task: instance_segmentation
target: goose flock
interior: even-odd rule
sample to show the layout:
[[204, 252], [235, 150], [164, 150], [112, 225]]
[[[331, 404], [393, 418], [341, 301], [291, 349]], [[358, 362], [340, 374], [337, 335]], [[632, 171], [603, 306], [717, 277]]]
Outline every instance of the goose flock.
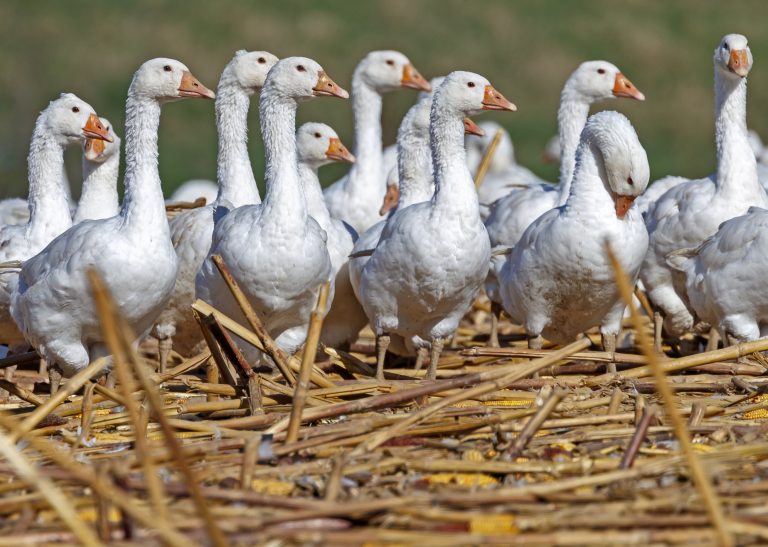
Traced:
[[[28, 198], [0, 201], [0, 341], [13, 353], [33, 348], [49, 365], [55, 390], [55, 374], [70, 376], [107, 352], [86, 272], [96, 270], [108, 285], [120, 314], [141, 338], [157, 338], [161, 370], [172, 349], [185, 357], [201, 351], [204, 340], [191, 307], [200, 298], [246, 326], [246, 318], [212, 259], [220, 255], [271, 337], [288, 354], [301, 350], [322, 284], [330, 282], [330, 297], [320, 342], [331, 348], [348, 348], [368, 323], [376, 338], [376, 378], [383, 379], [387, 353], [414, 357], [417, 369], [427, 364], [426, 379], [435, 379], [441, 351], [484, 290], [492, 305], [489, 345], [498, 345], [498, 316], [503, 312], [524, 328], [531, 348], [567, 343], [591, 328], [599, 328], [605, 351], [615, 351], [625, 310], [605, 247], [610, 243], [626, 273], [649, 296], [658, 337], [713, 331], [729, 344], [768, 336], [768, 293], [762, 288], [762, 273], [768, 266], [767, 154], [758, 136], [747, 129], [747, 77], [754, 62], [746, 37], [729, 33], [714, 51], [716, 172], [707, 178], [666, 177], [650, 184], [647, 155], [628, 117], [610, 110], [589, 116], [590, 105], [616, 98], [644, 101], [645, 96], [616, 65], [600, 60], [583, 62], [565, 81], [557, 113], [558, 135], [547, 145], [547, 157], [561, 164], [558, 184], [546, 182], [515, 161], [513, 143], [500, 124], [470, 119], [484, 111], [513, 112], [518, 108], [481, 75], [461, 70], [427, 81], [404, 54], [396, 51], [371, 51], [356, 65], [349, 94], [316, 61], [303, 57], [278, 58], [267, 51], [238, 51], [223, 70], [215, 93], [198, 81], [181, 61], [163, 58], [148, 60], [135, 71], [126, 99], [124, 199], [117, 200], [121, 141], [115, 126], [69, 92], [52, 101], [36, 120], [28, 158]], [[208, 203], [168, 218], [158, 169], [160, 112], [166, 103], [188, 98], [213, 99], [218, 136], [217, 181], [192, 180], [170, 199], [184, 202], [206, 197]], [[351, 99], [355, 136], [351, 153], [330, 126], [312, 121], [295, 128], [301, 102]], [[420, 91], [400, 125], [395, 146], [383, 146], [381, 118], [384, 94], [400, 89]], [[266, 163], [266, 195], [260, 197], [248, 153], [248, 111], [256, 97]], [[72, 202], [63, 160], [64, 148], [76, 144], [82, 148], [83, 184], [79, 203]], [[322, 190], [317, 170], [332, 161], [351, 164], [349, 174]], [[240, 346], [251, 363], [271, 366], [271, 358], [243, 342]], [[478, 187], [474, 177], [481, 163], [488, 171]], [[496, 155], [485, 154], [493, 141]]]

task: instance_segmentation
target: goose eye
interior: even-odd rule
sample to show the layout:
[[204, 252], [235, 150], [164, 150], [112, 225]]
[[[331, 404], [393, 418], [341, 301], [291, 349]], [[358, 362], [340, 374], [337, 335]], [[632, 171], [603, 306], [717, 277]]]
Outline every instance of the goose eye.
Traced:
[[468, 82], [467, 85], [469, 88], [473, 88], [477, 85], [473, 82]]
[[631, 176], [627, 178], [627, 183], [632, 186], [634, 185], [634, 182]]
[[72, 108], [72, 112], [76, 113], [80, 112], [80, 108], [76, 106], [73, 106]]
[[321, 138], [321, 134], [319, 132], [315, 132], [314, 134], [315, 138]]
[[395, 64], [394, 60], [390, 59], [388, 59], [387, 61], [386, 59], [386, 64], [392, 66]]
[[259, 57], [257, 60], [257, 61], [259, 64], [263, 64], [266, 63], [266, 59], [263, 57]]
[[297, 71], [301, 72], [305, 72], [306, 70], [306, 69], [303, 65], [299, 65], [296, 67]]
[[105, 128], [106, 131], [109, 131], [110, 129], [109, 125], [108, 127], [107, 125]]
[[601, 74], [605, 74], [605, 69], [599, 68], [601, 69], [597, 69], [597, 73], [603, 75]]
[[726, 43], [724, 43], [722, 47], [727, 51], [729, 50], [729, 45]]
[[171, 72], [172, 70], [171, 66], [169, 65], [165, 65], [163, 68], [163, 70], [167, 72]]

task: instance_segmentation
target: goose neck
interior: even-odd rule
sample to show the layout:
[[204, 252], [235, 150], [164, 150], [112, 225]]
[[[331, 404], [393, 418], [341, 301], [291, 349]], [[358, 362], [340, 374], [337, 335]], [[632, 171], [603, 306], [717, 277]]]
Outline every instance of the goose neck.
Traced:
[[118, 208], [117, 181], [119, 169], [119, 150], [101, 163], [93, 162], [83, 158], [82, 167], [84, 176], [81, 194], [73, 221], [77, 223], [87, 219], [108, 218], [118, 214]]
[[716, 105], [715, 110], [715, 129], [717, 160], [717, 190], [730, 196], [747, 195], [758, 193], [760, 189], [757, 176], [756, 159], [749, 144], [746, 122], [747, 84], [746, 78], [735, 78], [724, 75], [720, 70], [716, 69], [715, 88]]
[[143, 231], [167, 228], [168, 224], [166, 218], [164, 202], [158, 168], [158, 133], [161, 111], [161, 105], [154, 99], [134, 96], [130, 92], [126, 105], [126, 129], [125, 147], [126, 155], [125, 194], [120, 213], [126, 226]]
[[443, 108], [442, 103], [436, 100], [433, 105], [431, 113], [430, 136], [435, 182], [435, 192], [432, 200], [436, 207], [441, 207], [470, 212], [479, 216], [477, 193], [466, 160], [466, 154], [464, 144], [464, 136], [463, 113], [451, 111]]
[[284, 223], [293, 221], [302, 224], [306, 221], [306, 200], [299, 180], [295, 134], [295, 123], [297, 104], [294, 99], [282, 97], [272, 89], [265, 87], [260, 98], [260, 121], [265, 151], [266, 169], [265, 173], [266, 183], [266, 193], [262, 207], [262, 218], [272, 217], [275, 222]]
[[352, 99], [354, 134], [354, 153], [356, 160], [350, 171], [350, 179], [355, 180], [355, 184], [379, 188], [383, 185], [381, 183], [383, 164], [381, 116], [383, 102], [381, 94], [364, 82], [362, 76], [356, 73], [352, 81]]
[[575, 164], [572, 180], [567, 198], [564, 203], [566, 214], [573, 212], [583, 215], [585, 211], [591, 214], [608, 217], [613, 213], [612, 199], [606, 182], [607, 178], [603, 157], [597, 145], [586, 139], [577, 148]]
[[41, 122], [35, 128], [28, 158], [28, 178], [29, 182], [28, 203], [30, 218], [27, 228], [30, 237], [39, 240], [51, 240], [71, 226], [71, 219], [69, 207], [68, 190], [64, 185], [69, 183], [63, 175], [65, 171], [63, 158], [64, 146], [53, 135], [46, 132]]
[[562, 204], [568, 196], [576, 162], [576, 153], [579, 143], [580, 136], [588, 117], [589, 111], [589, 103], [581, 96], [572, 90], [567, 84], [562, 93], [558, 113], [558, 129], [561, 146], [561, 154], [559, 180], [560, 188], [560, 203]]
[[299, 162], [298, 167], [299, 176], [306, 201], [307, 209], [307, 213], [315, 219], [321, 227], [327, 231], [331, 221], [330, 214], [325, 203], [318, 175], [319, 165], [315, 165], [305, 162]]
[[250, 95], [237, 84], [225, 82], [218, 86], [215, 106], [217, 130], [218, 134], [217, 177], [219, 186], [217, 202], [225, 201], [236, 207], [249, 204], [259, 203], [260, 199], [248, 152], [248, 133], [247, 126], [250, 101]]
[[398, 136], [398, 158], [399, 192], [398, 208], [403, 208], [413, 204], [429, 200], [434, 192], [434, 184], [432, 176], [432, 168], [430, 148], [428, 135], [414, 135], [407, 133]]

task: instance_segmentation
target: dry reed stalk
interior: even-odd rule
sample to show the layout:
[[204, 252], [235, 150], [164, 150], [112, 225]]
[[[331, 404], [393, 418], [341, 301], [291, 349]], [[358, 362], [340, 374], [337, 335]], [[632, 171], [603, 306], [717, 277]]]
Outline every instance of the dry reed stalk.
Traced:
[[57, 513], [62, 520], [82, 544], [88, 546], [98, 546], [102, 545], [95, 533], [78, 516], [68, 501], [66, 494], [59, 489], [50, 479], [39, 474], [36, 469], [16, 446], [14, 440], [0, 431], [0, 452], [10, 464], [14, 467], [20, 478], [30, 484], [34, 484], [37, 489], [46, 499], [51, 508]]
[[474, 178], [475, 188], [480, 188], [489, 168], [494, 155], [502, 137], [504, 132], [500, 129], [495, 133], [493, 138], [486, 149], [481, 160]]
[[646, 437], [651, 422], [655, 415], [655, 409], [652, 405], [646, 407], [640, 420], [637, 424], [635, 432], [626, 450], [619, 466], [620, 469], [626, 469], [632, 467], [639, 450]]
[[[429, 405], [403, 419], [387, 430], [374, 435], [354, 450], [352, 455], [357, 456], [365, 452], [371, 451], [390, 439], [403, 434], [408, 427], [415, 424], [432, 415], [445, 407], [467, 399], [487, 394], [505, 387], [510, 383], [533, 374], [546, 367], [569, 356], [574, 353], [591, 345], [589, 339], [583, 338], [550, 355], [534, 361], [526, 365], [517, 365], [513, 371], [502, 375], [498, 372], [486, 374], [491, 380], [452, 396], [444, 398]], [[502, 369], [506, 367], [498, 367]]]
[[287, 364], [290, 356], [280, 348], [277, 345], [268, 333], [266, 329], [228, 269], [221, 256], [215, 254], [211, 258], [220, 273], [254, 333], [255, 332], [261, 341], [265, 351], [272, 359], [278, 369], [285, 379], [288, 384], [293, 386], [295, 381], [294, 377]]
[[71, 378], [53, 395], [43, 404], [39, 406], [20, 423], [18, 425], [11, 434], [14, 442], [19, 440], [33, 429], [45, 418], [61, 403], [76, 392], [92, 378], [103, 371], [103, 370], [109, 363], [108, 358], [102, 357], [94, 361]]
[[301, 423], [301, 417], [309, 389], [309, 384], [323, 322], [327, 307], [327, 302], [331, 283], [327, 281], [320, 288], [317, 303], [311, 314], [306, 340], [303, 351], [300, 371], [298, 380], [296, 384], [286, 438], [286, 443], [295, 442], [298, 438], [298, 433]]
[[13, 355], [0, 359], [0, 369], [8, 367], [22, 365], [32, 363], [40, 359], [39, 355], [35, 351], [29, 352]]
[[537, 431], [539, 430], [546, 419], [555, 409], [566, 394], [564, 390], [556, 389], [552, 393], [541, 407], [530, 419], [525, 425], [508, 452], [508, 457], [513, 458], [519, 456], [526, 447]]
[[[214, 316], [221, 325], [233, 334], [241, 338], [261, 351], [265, 352], [264, 346], [259, 336], [233, 319], [227, 316], [209, 304], [201, 300], [196, 300], [192, 306], [193, 310], [204, 317]], [[319, 368], [313, 366], [313, 370], [311, 379], [313, 383], [321, 387], [333, 387], [334, 385]], [[293, 372], [298, 373], [300, 369], [300, 360], [293, 356], [289, 356], [287, 363], [289, 369]]]
[[203, 207], [205, 206], [207, 201], [205, 197], [201, 197], [191, 202], [181, 202], [169, 203], [165, 205], [166, 212], [175, 212]]
[[75, 442], [75, 447], [81, 446], [88, 438], [89, 436], [94, 416], [93, 407], [93, 397], [96, 385], [92, 383], [85, 386], [82, 402], [81, 420], [80, 431]]
[[16, 396], [22, 400], [37, 406], [41, 406], [45, 401], [33, 393], [33, 392], [21, 387], [15, 383], [5, 380], [0, 380], [0, 388], [5, 390], [11, 394]]
[[94, 270], [88, 270], [88, 276], [103, 336], [108, 349], [112, 355], [125, 407], [129, 415], [134, 435], [134, 443], [138, 458], [148, 482], [150, 499], [153, 510], [161, 520], [169, 525], [165, 499], [162, 488], [162, 483], [156, 471], [153, 461], [148, 455], [148, 441], [144, 430], [139, 426], [142, 421], [140, 417], [139, 406], [133, 394], [136, 389], [128, 367], [128, 360], [132, 358], [123, 348], [132, 346], [133, 341], [132, 337], [121, 340], [121, 333], [116, 321], [117, 312], [114, 308], [112, 301], [100, 275]]
[[[707, 508], [711, 521], [717, 532], [718, 542], [724, 546], [734, 545], [734, 541], [729, 530], [718, 495], [712, 485], [710, 475], [699, 459], [694, 449], [685, 423], [677, 407], [674, 393], [667, 382], [665, 375], [666, 371], [662, 364], [658, 362], [653, 345], [643, 328], [641, 317], [632, 302], [632, 288], [619, 262], [610, 245], [606, 242], [606, 251], [610, 259], [620, 293], [629, 310], [635, 326], [637, 342], [641, 350], [646, 356], [667, 414], [673, 425], [676, 436], [683, 450], [695, 484], [699, 490]], [[763, 341], [764, 345], [768, 350], [768, 341]]]
[[[99, 275], [93, 270], [88, 273], [97, 307], [104, 315], [100, 317], [103, 331], [108, 342], [114, 344], [112, 350], [117, 352], [114, 356], [116, 362], [120, 362], [125, 373], [120, 381], [127, 380], [126, 388], [130, 386], [130, 376], [125, 368], [130, 365], [144, 392], [155, 420], [159, 423], [167, 445], [173, 455], [175, 461], [188, 484], [196, 507], [205, 524], [206, 531], [213, 544], [219, 547], [224, 547], [227, 543], [200, 491], [200, 487], [190, 469], [186, 455], [169, 422], [156, 385], [143, 365], [133, 351], [132, 343], [135, 337], [128, 327], [116, 313], [110, 294]], [[126, 389], [123, 394], [127, 404], [132, 399], [130, 391]], [[145, 461], [151, 461], [150, 457], [145, 457]], [[152, 472], [152, 477], [158, 477]]]

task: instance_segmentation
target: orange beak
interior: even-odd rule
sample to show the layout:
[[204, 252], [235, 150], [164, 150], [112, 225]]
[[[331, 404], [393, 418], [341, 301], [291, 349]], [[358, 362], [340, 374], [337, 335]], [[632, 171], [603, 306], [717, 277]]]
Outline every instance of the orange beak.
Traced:
[[405, 88], [409, 88], [427, 92], [431, 91], [431, 86], [427, 80], [420, 74], [414, 66], [409, 63], [404, 66], [401, 82], [401, 86]]
[[749, 73], [750, 69], [747, 50], [743, 49], [744, 50], [732, 50], [730, 56], [728, 66], [729, 70], [743, 78]]
[[516, 111], [517, 107], [507, 99], [491, 85], [486, 85], [484, 91], [484, 97], [482, 102], [483, 110]]
[[99, 157], [103, 153], [105, 149], [105, 142], [100, 139], [87, 138], [85, 143], [84, 150], [84, 155], [87, 160], [92, 161]]
[[399, 186], [392, 184], [387, 186], [386, 193], [381, 207], [379, 211], [380, 217], [385, 215], [396, 206], [399, 200]]
[[614, 195], [615, 206], [615, 210], [617, 218], [622, 219], [625, 217], [628, 211], [631, 207], [633, 203], [637, 196], [630, 196]]
[[645, 100], [644, 94], [638, 90], [630, 80], [620, 72], [616, 74], [614, 86], [612, 92], [615, 97], [620, 97], [629, 98], [641, 101]]
[[348, 150], [338, 138], [331, 138], [329, 141], [329, 145], [326, 151], [326, 157], [331, 160], [350, 163], [355, 163], [355, 157]]
[[325, 72], [321, 70], [316, 84], [313, 88], [313, 96], [328, 96], [337, 97], [343, 99], [349, 99], [349, 93], [333, 81]]
[[215, 93], [202, 84], [188, 71], [184, 71], [180, 85], [178, 89], [178, 93], [180, 97], [196, 98], [215, 99]]
[[469, 118], [465, 117], [463, 121], [464, 123], [464, 131], [466, 135], [485, 136], [485, 131], [476, 124]]
[[84, 136], [89, 139], [95, 139], [109, 142], [113, 141], [108, 132], [99, 119], [94, 113], [91, 113], [88, 118], [86, 123], [82, 130]]

